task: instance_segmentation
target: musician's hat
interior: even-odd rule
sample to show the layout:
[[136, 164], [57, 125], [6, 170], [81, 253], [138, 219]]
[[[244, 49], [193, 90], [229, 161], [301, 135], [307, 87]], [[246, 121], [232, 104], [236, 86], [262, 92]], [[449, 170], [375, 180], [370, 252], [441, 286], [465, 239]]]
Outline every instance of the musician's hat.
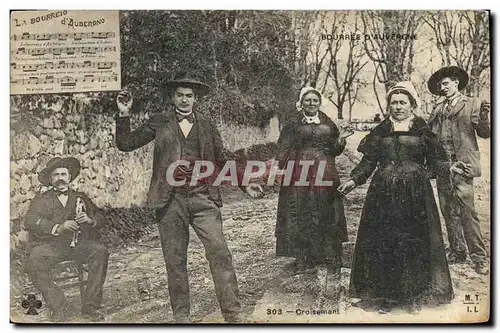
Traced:
[[63, 158], [59, 157], [55, 157], [49, 161], [46, 166], [43, 170], [39, 172], [38, 178], [41, 184], [45, 186], [50, 186], [50, 176], [53, 170], [57, 168], [67, 168], [69, 172], [71, 177], [70, 182], [74, 180], [78, 175], [81, 169], [80, 162], [76, 158], [70, 157]]

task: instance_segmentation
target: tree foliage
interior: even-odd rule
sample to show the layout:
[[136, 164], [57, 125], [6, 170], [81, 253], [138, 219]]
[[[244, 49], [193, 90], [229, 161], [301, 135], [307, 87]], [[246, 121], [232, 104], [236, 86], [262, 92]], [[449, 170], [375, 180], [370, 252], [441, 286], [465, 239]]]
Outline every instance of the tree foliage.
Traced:
[[180, 71], [190, 72], [211, 86], [212, 90], [210, 95], [202, 101], [201, 109], [211, 114], [216, 120], [241, 124], [264, 126], [273, 114], [284, 112], [289, 102], [293, 80], [290, 70], [293, 66], [293, 42], [291, 38], [291, 16], [288, 12], [250, 11], [133, 11], [122, 13], [122, 78], [124, 87], [131, 90], [139, 99], [138, 109], [154, 112], [162, 111], [168, 104], [169, 97], [164, 88], [164, 82]]

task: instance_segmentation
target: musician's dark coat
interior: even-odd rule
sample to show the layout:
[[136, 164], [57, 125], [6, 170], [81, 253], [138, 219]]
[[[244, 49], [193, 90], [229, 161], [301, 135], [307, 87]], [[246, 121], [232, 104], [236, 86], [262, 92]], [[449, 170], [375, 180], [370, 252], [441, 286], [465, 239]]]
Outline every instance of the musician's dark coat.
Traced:
[[31, 249], [28, 257], [25, 262], [25, 270], [36, 288], [41, 292], [45, 301], [45, 306], [52, 311], [51, 320], [66, 320], [69, 307], [68, 302], [63, 292], [52, 279], [51, 268], [57, 263], [68, 260], [74, 260], [88, 265], [88, 277], [85, 289], [81, 297], [82, 311], [89, 311], [97, 309], [101, 306], [102, 296], [102, 289], [106, 276], [109, 253], [106, 247], [93, 240], [97, 235], [95, 226], [84, 224], [80, 225], [81, 233], [78, 237], [78, 242], [74, 248], [70, 247], [73, 232], [69, 231], [56, 236], [51, 233], [55, 225], [63, 223], [67, 220], [74, 220], [76, 213], [77, 198], [80, 197], [85, 202], [85, 213], [98, 224], [102, 220], [101, 213], [89, 197], [82, 193], [68, 189], [68, 200], [65, 207], [60, 203], [55, 191], [51, 189], [36, 196], [32, 201], [26, 217], [25, 226], [30, 232], [32, 240], [29, 245]]
[[[51, 189], [43, 193], [36, 195], [32, 201], [26, 217], [25, 224], [26, 229], [31, 233], [35, 241], [39, 241], [43, 243], [64, 242], [70, 244], [73, 233], [67, 233], [56, 236], [52, 235], [52, 230], [56, 224], [61, 224], [68, 220], [72, 220], [75, 218], [77, 197], [79, 197], [85, 202], [85, 211], [89, 217], [95, 220], [98, 226], [102, 219], [100, 215], [102, 214], [99, 209], [88, 196], [81, 192], [70, 189], [68, 191], [68, 200], [65, 208], [57, 198], [55, 190]], [[81, 225], [82, 232], [79, 238], [83, 239], [94, 236], [92, 229], [96, 229], [90, 225]]]

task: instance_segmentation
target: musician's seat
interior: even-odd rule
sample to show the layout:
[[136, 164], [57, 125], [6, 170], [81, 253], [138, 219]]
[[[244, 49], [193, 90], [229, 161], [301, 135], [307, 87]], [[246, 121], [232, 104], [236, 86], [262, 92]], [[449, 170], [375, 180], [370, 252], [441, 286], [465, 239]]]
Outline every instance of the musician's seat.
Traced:
[[[52, 267], [52, 272], [53, 280], [62, 290], [72, 288], [78, 286], [80, 290], [81, 297], [84, 293], [87, 282], [88, 276], [88, 269], [87, 265], [82, 263], [75, 260], [67, 260], [62, 262], [58, 263]], [[28, 233], [28, 240], [26, 250], [28, 255], [31, 251], [31, 248], [33, 244], [32, 239], [31, 233]], [[28, 289], [34, 288], [30, 280], [26, 274], [27, 281], [29, 281], [28, 285], [29, 285]]]
[[66, 289], [78, 286], [80, 290], [80, 294], [83, 295], [84, 294], [88, 276], [88, 269], [80, 262], [73, 260], [69, 260], [67, 261], [61, 262], [55, 265], [52, 270], [53, 276], [53, 281], [62, 289]]

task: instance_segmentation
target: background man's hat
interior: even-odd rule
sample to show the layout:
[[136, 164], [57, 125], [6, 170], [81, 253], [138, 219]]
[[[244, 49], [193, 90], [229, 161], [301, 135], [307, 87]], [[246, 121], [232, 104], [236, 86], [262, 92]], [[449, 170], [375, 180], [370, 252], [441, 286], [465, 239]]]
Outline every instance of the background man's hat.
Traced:
[[43, 170], [39, 172], [38, 178], [41, 184], [45, 186], [50, 185], [50, 176], [53, 170], [57, 168], [67, 168], [69, 172], [71, 177], [70, 182], [74, 180], [78, 175], [80, 171], [80, 165], [79, 161], [75, 158], [71, 157], [63, 158], [59, 157], [55, 157], [49, 161], [46, 166]]
[[178, 87], [184, 87], [191, 88], [195, 90], [202, 95], [208, 93], [210, 86], [196, 79], [186, 72], [182, 72], [177, 74], [173, 79], [166, 82], [166, 87], [169, 89], [174, 89]]
[[432, 94], [437, 95], [443, 95], [440, 89], [439, 84], [442, 79], [446, 77], [454, 77], [458, 78], [459, 82], [458, 86], [458, 90], [462, 90], [467, 86], [469, 79], [467, 72], [463, 69], [457, 66], [447, 66], [449, 67], [444, 67], [432, 74], [428, 81], [428, 88]]

